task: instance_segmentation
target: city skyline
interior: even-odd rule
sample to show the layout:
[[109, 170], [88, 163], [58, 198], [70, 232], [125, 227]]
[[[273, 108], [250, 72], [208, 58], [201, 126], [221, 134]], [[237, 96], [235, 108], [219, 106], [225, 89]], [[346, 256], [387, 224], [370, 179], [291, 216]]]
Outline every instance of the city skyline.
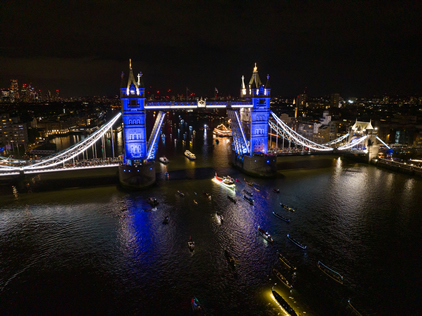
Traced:
[[22, 82], [30, 82], [43, 91], [59, 89], [62, 96], [117, 95], [120, 84], [120, 73], [128, 71], [128, 58], [132, 59], [134, 72], [143, 72], [145, 84], [159, 90], [170, 89], [176, 94], [185, 93], [186, 86], [198, 96], [205, 95], [212, 96], [216, 87], [222, 95], [238, 96], [242, 75], [249, 77], [256, 61], [261, 80], [270, 75], [274, 95], [299, 95], [305, 90], [311, 95], [326, 95], [337, 93], [345, 97], [375, 95], [409, 95], [420, 94], [421, 78], [420, 70], [421, 4], [414, 2], [386, 3], [382, 6], [372, 1], [362, 3], [348, 2], [337, 4], [316, 1], [311, 3], [287, 2], [262, 4], [255, 6], [233, 2], [189, 5], [183, 2], [126, 3], [122, 5], [115, 3], [90, 4], [74, 2], [52, 6], [47, 1], [35, 4], [20, 2], [7, 3], [2, 11], [1, 26], [5, 30], [0, 52], [0, 60], [3, 70], [0, 75], [0, 86], [7, 89], [12, 78]]

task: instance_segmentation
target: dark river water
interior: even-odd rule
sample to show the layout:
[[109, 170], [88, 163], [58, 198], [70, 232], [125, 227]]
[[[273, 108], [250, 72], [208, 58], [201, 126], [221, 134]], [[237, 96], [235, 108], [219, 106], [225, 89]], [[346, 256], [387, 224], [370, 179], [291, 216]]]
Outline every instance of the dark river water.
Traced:
[[[364, 315], [422, 315], [420, 304], [422, 297], [422, 181], [368, 165], [345, 161], [335, 156], [278, 157], [279, 175], [274, 179], [253, 179], [230, 167], [231, 139], [220, 138], [217, 145], [211, 131], [220, 121], [190, 119], [185, 115], [187, 125], [173, 127], [180, 122], [176, 115], [163, 129], [166, 135], [165, 142], [159, 141], [158, 156], [165, 154], [171, 162], [167, 166], [156, 162], [157, 185], [143, 192], [126, 192], [115, 185], [29, 193], [22, 193], [9, 186], [1, 187], [0, 222], [0, 315], [191, 315], [190, 299], [195, 295], [210, 315], [286, 315], [270, 294], [272, 285], [300, 315], [353, 315], [347, 299]], [[214, 172], [240, 179], [234, 191], [213, 182]], [[343, 284], [337, 283], [316, 267], [319, 260], [345, 277]], [[298, 269], [296, 278], [278, 261], [277, 252], [281, 252]], [[291, 291], [272, 274], [274, 267], [294, 283]], [[258, 224], [269, 232], [275, 241], [271, 244], [256, 233]], [[239, 261], [234, 270], [224, 257], [224, 248]], [[255, 203], [252, 207], [243, 198], [243, 188], [254, 193]], [[198, 156], [195, 162], [183, 157], [184, 149], [189, 149]], [[305, 252], [289, 240], [287, 234], [308, 246]], [[160, 204], [153, 210], [145, 199], [155, 196]], [[187, 243], [191, 236], [197, 247], [190, 253]], [[273, 211], [291, 219], [289, 224], [273, 215]], [[293, 213], [280, 207], [281, 202], [297, 210]], [[196, 133], [190, 145], [189, 124]], [[224, 221], [219, 221], [215, 212], [223, 213]], [[237, 199], [236, 205], [227, 199], [227, 195]], [[169, 224], [163, 224], [163, 216], [169, 216]], [[254, 187], [247, 185], [245, 179], [254, 182]], [[204, 122], [210, 126], [210, 130], [202, 129]], [[184, 197], [177, 194], [178, 189], [185, 193]], [[186, 131], [186, 144], [181, 142]], [[211, 193], [210, 200], [203, 192]], [[169, 171], [169, 179], [163, 175]], [[62, 143], [74, 141], [69, 138]]]

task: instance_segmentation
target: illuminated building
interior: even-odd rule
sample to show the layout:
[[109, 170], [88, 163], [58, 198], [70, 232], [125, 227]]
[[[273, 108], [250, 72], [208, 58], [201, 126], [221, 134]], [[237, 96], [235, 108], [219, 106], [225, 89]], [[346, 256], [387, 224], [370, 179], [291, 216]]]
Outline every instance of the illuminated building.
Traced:
[[10, 98], [10, 102], [15, 102], [19, 101], [19, 95], [18, 80], [16, 79], [11, 79], [10, 82], [10, 92], [9, 96]]

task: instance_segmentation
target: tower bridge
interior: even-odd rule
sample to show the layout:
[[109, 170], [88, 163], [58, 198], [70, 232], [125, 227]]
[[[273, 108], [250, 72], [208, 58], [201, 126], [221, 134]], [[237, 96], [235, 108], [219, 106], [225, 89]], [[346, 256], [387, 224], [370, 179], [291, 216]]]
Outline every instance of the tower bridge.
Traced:
[[[124, 135], [124, 148], [123, 161], [118, 162], [114, 156], [107, 159], [103, 158], [102, 163], [95, 162], [95, 168], [118, 167], [119, 179], [122, 186], [135, 189], [141, 189], [154, 184], [156, 180], [155, 161], [160, 132], [165, 116], [165, 111], [181, 109], [185, 110], [216, 109], [226, 109], [230, 122], [233, 138], [232, 162], [234, 166], [251, 175], [270, 177], [276, 174], [276, 162], [277, 156], [268, 152], [268, 135], [274, 133], [282, 139], [301, 147], [303, 151], [342, 152], [359, 149], [361, 154], [366, 155], [367, 159], [371, 159], [377, 156], [378, 150], [376, 131], [370, 123], [356, 122], [350, 129], [348, 133], [337, 139], [324, 144], [318, 144], [304, 137], [292, 129], [270, 110], [271, 88], [269, 74], [264, 85], [261, 81], [256, 64], [253, 70], [251, 78], [246, 85], [242, 75], [240, 90], [240, 96], [239, 100], [213, 101], [199, 99], [195, 101], [154, 101], [146, 100], [142, 73], [134, 74], [130, 60], [127, 80], [122, 72], [120, 94], [122, 108], [121, 112], [98, 130], [82, 141], [56, 154], [36, 160], [26, 161], [0, 157], [0, 178], [8, 176], [51, 172], [80, 170], [88, 167], [75, 164], [75, 158], [86, 155], [89, 149], [95, 152], [95, 144], [99, 141], [104, 142], [104, 138], [107, 133], [113, 134], [113, 126], [121, 116], [122, 120]], [[148, 137], [146, 128], [146, 110], [158, 110], [152, 130]]]

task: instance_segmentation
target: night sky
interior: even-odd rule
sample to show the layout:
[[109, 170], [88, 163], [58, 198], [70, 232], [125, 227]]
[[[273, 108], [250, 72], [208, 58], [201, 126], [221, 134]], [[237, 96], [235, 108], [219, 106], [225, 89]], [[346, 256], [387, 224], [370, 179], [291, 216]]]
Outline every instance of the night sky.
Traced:
[[0, 6], [0, 88], [9, 88], [10, 79], [19, 79], [19, 85], [27, 82], [44, 91], [59, 89], [62, 96], [115, 95], [119, 92], [121, 70], [128, 73], [128, 59], [132, 58], [134, 72], [143, 71], [145, 85], [161, 92], [171, 89], [170, 94], [185, 93], [187, 87], [198, 96], [212, 96], [216, 87], [221, 94], [238, 96], [242, 74], [249, 81], [255, 61], [262, 81], [269, 73], [271, 78], [272, 95], [295, 96], [305, 91], [313, 96], [337, 93], [344, 97], [379, 95], [422, 95], [422, 1], [170, 1], [12, 1], [2, 0]]

